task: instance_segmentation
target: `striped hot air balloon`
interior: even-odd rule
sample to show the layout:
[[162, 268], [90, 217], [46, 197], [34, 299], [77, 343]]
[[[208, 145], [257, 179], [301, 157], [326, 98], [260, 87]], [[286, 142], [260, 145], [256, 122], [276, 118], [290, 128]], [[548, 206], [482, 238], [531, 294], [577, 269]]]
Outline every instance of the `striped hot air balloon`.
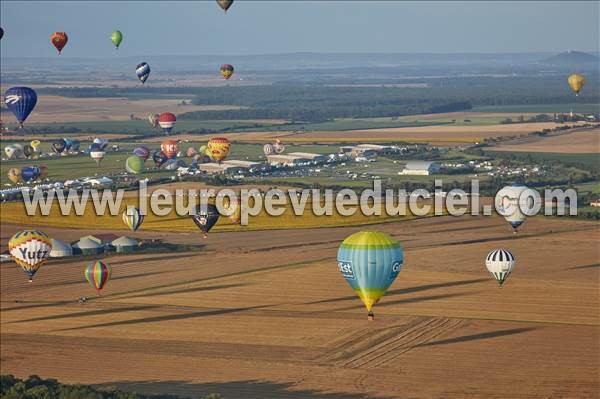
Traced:
[[374, 318], [372, 308], [380, 299], [399, 274], [404, 260], [403, 251], [399, 243], [388, 235], [380, 232], [364, 231], [353, 234], [344, 240], [339, 249], [337, 258], [339, 270], [354, 291], [363, 302], [368, 311], [369, 321]]
[[487, 269], [497, 282], [501, 288], [505, 281], [513, 271], [516, 265], [516, 259], [510, 251], [503, 249], [495, 249], [487, 255], [485, 264]]
[[84, 275], [89, 284], [96, 290], [98, 296], [105, 285], [110, 279], [112, 270], [110, 266], [103, 262], [98, 260], [94, 262], [90, 262], [87, 266], [84, 271]]
[[8, 244], [9, 252], [14, 260], [27, 274], [29, 278], [29, 282], [32, 282], [33, 277], [40, 267], [45, 263], [49, 256], [52, 246], [52, 242], [46, 233], [35, 230], [24, 230], [17, 233], [10, 239]]
[[174, 127], [176, 123], [176, 117], [173, 113], [167, 112], [160, 114], [158, 121], [158, 123], [162, 129], [164, 134], [169, 134], [172, 130]]
[[220, 163], [226, 158], [230, 151], [231, 144], [227, 138], [220, 137], [216, 137], [210, 139], [207, 145], [207, 154], [216, 162]]
[[141, 214], [139, 209], [129, 206], [126, 211], [122, 215], [124, 223], [133, 231], [137, 231], [143, 222], [145, 216]]
[[150, 74], [150, 69], [149, 65], [145, 62], [142, 62], [136, 66], [136, 70], [135, 71], [137, 76], [140, 81], [141, 81], [143, 85], [148, 78]]

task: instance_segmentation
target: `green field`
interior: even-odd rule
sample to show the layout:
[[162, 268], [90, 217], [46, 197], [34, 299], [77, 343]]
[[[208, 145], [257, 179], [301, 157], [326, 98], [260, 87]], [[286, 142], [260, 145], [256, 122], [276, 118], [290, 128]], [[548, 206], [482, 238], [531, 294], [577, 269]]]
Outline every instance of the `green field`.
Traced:
[[572, 110], [576, 113], [596, 113], [600, 112], [600, 104], [579, 104], [577, 98], [573, 96], [573, 103], [563, 104], [542, 104], [520, 105], [496, 106], [478, 106], [473, 108], [473, 112], [502, 113], [567, 113]]
[[521, 160], [537, 162], [550, 161], [557, 161], [567, 165], [571, 165], [584, 164], [590, 166], [599, 166], [599, 155], [595, 153], [572, 154], [566, 153], [551, 153], [529, 152], [518, 152], [496, 151], [485, 151], [486, 155], [493, 157], [503, 156], [507, 158], [511, 158]]

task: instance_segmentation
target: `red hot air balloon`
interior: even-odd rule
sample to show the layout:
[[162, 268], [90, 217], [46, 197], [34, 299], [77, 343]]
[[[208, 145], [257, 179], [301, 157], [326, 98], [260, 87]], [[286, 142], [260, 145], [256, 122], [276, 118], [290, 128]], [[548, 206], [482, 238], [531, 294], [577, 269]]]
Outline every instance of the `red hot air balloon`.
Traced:
[[58, 51], [60, 55], [63, 48], [64, 48], [68, 41], [68, 37], [66, 33], [64, 32], [54, 32], [51, 36], [51, 41], [52, 43]]
[[167, 112], [160, 114], [158, 122], [160, 126], [165, 134], [169, 134], [175, 125], [176, 123], [176, 117], [173, 113]]
[[175, 158], [177, 154], [179, 149], [177, 141], [173, 140], [166, 140], [161, 143], [161, 149], [167, 157], [169, 159]]

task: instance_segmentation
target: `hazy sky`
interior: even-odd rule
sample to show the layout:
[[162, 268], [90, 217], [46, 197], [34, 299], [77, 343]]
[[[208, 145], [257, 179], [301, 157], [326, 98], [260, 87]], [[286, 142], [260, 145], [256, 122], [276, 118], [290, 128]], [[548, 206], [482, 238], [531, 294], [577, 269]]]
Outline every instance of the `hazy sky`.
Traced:
[[[6, 32], [1, 42], [2, 56], [50, 56], [56, 53], [48, 39], [53, 31], [67, 31], [69, 41], [63, 56], [186, 55], [219, 54], [230, 55], [299, 52], [518, 52], [541, 51], [559, 52], [564, 50], [599, 51], [599, 1], [581, 2], [517, 2], [350, 1], [236, 1], [226, 16], [213, 0], [175, 1], [25, 1], [1, 0], [1, 25]], [[117, 54], [109, 40], [110, 32], [117, 27], [124, 33], [124, 42]]]

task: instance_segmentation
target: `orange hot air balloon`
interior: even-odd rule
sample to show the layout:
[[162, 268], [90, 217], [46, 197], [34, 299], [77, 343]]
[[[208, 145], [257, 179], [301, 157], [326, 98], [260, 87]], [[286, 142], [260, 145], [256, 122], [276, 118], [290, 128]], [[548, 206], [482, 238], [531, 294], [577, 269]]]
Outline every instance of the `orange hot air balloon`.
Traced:
[[58, 51], [60, 55], [63, 48], [64, 48], [68, 41], [68, 37], [66, 33], [64, 32], [54, 32], [51, 36], [51, 41], [52, 43]]
[[172, 140], [166, 140], [161, 143], [161, 149], [167, 157], [169, 159], [171, 159], [176, 157], [179, 149], [177, 141], [170, 139]]
[[214, 138], [210, 139], [207, 145], [207, 153], [215, 162], [221, 163], [227, 156], [231, 148], [231, 144], [227, 138], [219, 137]]

